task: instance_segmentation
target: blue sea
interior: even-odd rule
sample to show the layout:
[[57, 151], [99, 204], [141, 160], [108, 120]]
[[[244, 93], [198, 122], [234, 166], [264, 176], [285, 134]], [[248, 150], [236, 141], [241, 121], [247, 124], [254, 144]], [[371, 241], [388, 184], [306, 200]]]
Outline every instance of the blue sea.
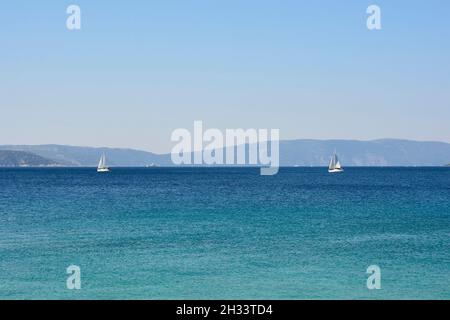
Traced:
[[[326, 168], [281, 168], [277, 176], [260, 176], [258, 168], [114, 168], [110, 174], [98, 174], [92, 168], [56, 169], [0, 169], [0, 299], [450, 299], [450, 168], [347, 168], [344, 174], [328, 174]], [[75, 264], [81, 268], [81, 290], [68, 290], [66, 268]], [[381, 268], [381, 290], [367, 290], [367, 269], [372, 264]]]

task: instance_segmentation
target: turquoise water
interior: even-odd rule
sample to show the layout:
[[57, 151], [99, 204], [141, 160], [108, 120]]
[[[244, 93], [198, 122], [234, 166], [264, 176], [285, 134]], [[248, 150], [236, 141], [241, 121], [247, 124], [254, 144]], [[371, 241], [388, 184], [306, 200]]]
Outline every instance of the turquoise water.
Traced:
[[[7, 299], [213, 299], [450, 299], [450, 168], [348, 168], [344, 174], [330, 175], [322, 168], [282, 168], [276, 177], [260, 176], [257, 168], [186, 169], [156, 168], [152, 169], [115, 169], [109, 174], [97, 174], [94, 169], [0, 169], [0, 298]], [[81, 268], [81, 290], [67, 290], [66, 285], [66, 268], [73, 263]], [[380, 266], [382, 274], [382, 290], [368, 290], [366, 268], [374, 264]]]

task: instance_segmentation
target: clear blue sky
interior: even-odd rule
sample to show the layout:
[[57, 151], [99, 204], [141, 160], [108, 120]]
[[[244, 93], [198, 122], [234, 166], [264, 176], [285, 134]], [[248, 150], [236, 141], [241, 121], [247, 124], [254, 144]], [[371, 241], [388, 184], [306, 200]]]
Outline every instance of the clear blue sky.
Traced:
[[[229, 128], [279, 128], [282, 139], [307, 138], [340, 138], [355, 139], [398, 138], [450, 141], [450, 1], [373, 0], [333, 1], [265, 0], [91, 1], [23, 1], [3, 2], [0, 11], [0, 144], [33, 144], [52, 143], [97, 146], [130, 147], [160, 152], [171, 150], [170, 133], [178, 127], [192, 128], [194, 120], [203, 120], [206, 127]], [[66, 27], [66, 6], [77, 3], [82, 9], [82, 30], [69, 32]], [[369, 31], [366, 27], [366, 7], [375, 3], [382, 8], [382, 31]]]

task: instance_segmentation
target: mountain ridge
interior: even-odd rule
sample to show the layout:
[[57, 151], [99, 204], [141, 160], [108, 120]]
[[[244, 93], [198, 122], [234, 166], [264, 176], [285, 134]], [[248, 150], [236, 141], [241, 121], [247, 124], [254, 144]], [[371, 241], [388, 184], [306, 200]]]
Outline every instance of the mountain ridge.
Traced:
[[[444, 166], [450, 162], [450, 143], [435, 141], [421, 141], [386, 138], [366, 141], [362, 140], [336, 139], [328, 140], [304, 139], [284, 140], [280, 141], [280, 166], [327, 166], [331, 155], [336, 150], [344, 166]], [[29, 152], [53, 161], [62, 166], [72, 166], [76, 167], [85, 166], [96, 166], [101, 155], [104, 151], [107, 156], [109, 166], [137, 167], [155, 164], [161, 166], [173, 166], [170, 154], [158, 154], [146, 151], [127, 148], [86, 147], [51, 144], [44, 145], [0, 145], [0, 150], [8, 150]]]
[[115, 166], [144, 166], [153, 163], [160, 162], [164, 165], [168, 164], [164, 155], [158, 155], [150, 152], [126, 148], [89, 147], [72, 146], [53, 144], [45, 144], [41, 145], [4, 145], [0, 146], [0, 150], [13, 150], [30, 152], [46, 158], [52, 159], [67, 167], [93, 166], [97, 166], [100, 157], [103, 152], [107, 153], [108, 165]]
[[7, 150], [0, 150], [0, 167], [48, 167], [61, 166], [61, 164], [53, 160], [42, 157], [33, 153], [23, 151]]

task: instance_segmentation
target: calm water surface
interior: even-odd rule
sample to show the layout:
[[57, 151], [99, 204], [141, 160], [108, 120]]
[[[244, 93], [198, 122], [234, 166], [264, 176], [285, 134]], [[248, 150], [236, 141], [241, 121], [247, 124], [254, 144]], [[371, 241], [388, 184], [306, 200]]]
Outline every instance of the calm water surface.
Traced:
[[[0, 169], [0, 299], [197, 299], [406, 299], [450, 299], [450, 168], [348, 168], [344, 174], [329, 175], [324, 168], [282, 168], [276, 177], [260, 176], [257, 168], [216, 169], [176, 168], [115, 169], [109, 174], [97, 174], [94, 169]], [[366, 268], [373, 264], [380, 265], [382, 273], [382, 290], [369, 291], [366, 287]], [[72, 264], [81, 266], [82, 289], [76, 292], [66, 289], [66, 268]]]

